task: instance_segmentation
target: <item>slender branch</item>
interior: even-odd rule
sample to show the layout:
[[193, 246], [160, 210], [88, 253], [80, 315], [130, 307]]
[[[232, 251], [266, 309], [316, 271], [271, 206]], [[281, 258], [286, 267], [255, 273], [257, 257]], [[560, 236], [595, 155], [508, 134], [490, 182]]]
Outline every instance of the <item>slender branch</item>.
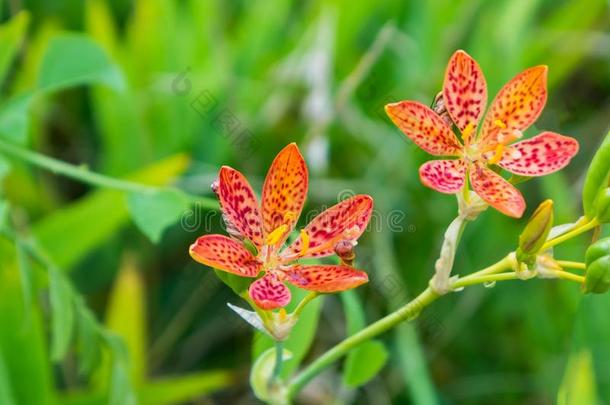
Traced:
[[288, 398], [292, 397], [313, 378], [323, 370], [328, 367], [335, 361], [360, 344], [390, 329], [402, 321], [413, 318], [425, 307], [435, 300], [440, 296], [427, 287], [421, 294], [404, 306], [342, 341], [319, 357], [294, 378], [288, 387]]
[[568, 272], [559, 270], [555, 270], [551, 272], [558, 277], [558, 278], [576, 282], [580, 284], [584, 284], [585, 280], [586, 279], [582, 276], [578, 275]]
[[552, 247], [557, 245], [578, 235], [599, 226], [599, 222], [596, 217], [592, 219], [592, 220], [579, 226], [574, 229], [546, 242], [543, 246], [541, 250], [545, 250]]
[[580, 262], [568, 261], [563, 261], [559, 260], [557, 261], [556, 261], [558, 265], [564, 268], [568, 268], [580, 270], [584, 270], [587, 268], [586, 267], [585, 263]]
[[452, 285], [455, 288], [461, 288], [474, 285], [488, 283], [492, 283], [498, 281], [515, 280], [519, 278], [515, 271], [511, 272], [496, 274], [485, 275], [479, 276], [475, 278], [465, 279], [460, 279]]
[[[86, 166], [76, 166], [12, 144], [0, 139], [0, 152], [12, 157], [26, 162], [54, 173], [62, 175], [84, 183], [100, 187], [109, 188], [127, 192], [157, 192], [168, 189], [125, 180], [118, 179], [90, 171]], [[180, 190], [175, 190], [185, 195], [189, 199], [207, 208], [216, 209], [218, 205], [215, 199], [191, 195]]]
[[297, 316], [299, 316], [302, 311], [308, 303], [314, 299], [319, 295], [317, 292], [313, 291], [307, 294], [299, 303], [293, 312], [292, 315]]

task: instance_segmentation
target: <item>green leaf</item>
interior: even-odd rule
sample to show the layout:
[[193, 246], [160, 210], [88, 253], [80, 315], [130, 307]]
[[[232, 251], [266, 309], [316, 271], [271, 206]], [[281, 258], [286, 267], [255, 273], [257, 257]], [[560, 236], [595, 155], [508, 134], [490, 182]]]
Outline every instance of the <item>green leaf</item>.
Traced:
[[595, 376], [591, 352], [587, 350], [583, 350], [579, 352], [572, 354], [569, 359], [566, 368], [563, 381], [560, 387], [557, 399], [558, 405], [585, 404], [593, 405], [598, 403]]
[[78, 34], [65, 34], [52, 39], [43, 60], [38, 81], [39, 88], [45, 91], [57, 90], [73, 86], [92, 83], [106, 84], [118, 91], [125, 89], [125, 84], [123, 76], [119, 69], [113, 64], [99, 45], [87, 36]]
[[[322, 302], [324, 297], [321, 296], [308, 303], [304, 310], [302, 311], [299, 319], [292, 330], [289, 337], [284, 343], [284, 347], [292, 353], [292, 358], [286, 363], [282, 369], [282, 376], [286, 377], [296, 370], [305, 356], [309, 351], [317, 330]], [[269, 337], [260, 332], [255, 332], [253, 347], [253, 357], [256, 358], [264, 351], [274, 346], [273, 340]], [[292, 312], [298, 303], [308, 292], [291, 286], [292, 300], [290, 304], [286, 309]]]
[[6, 365], [1, 352], [0, 353], [0, 404], [11, 405], [16, 404], [16, 402], [12, 390], [10, 378]]
[[[62, 268], [69, 268], [106, 240], [130, 218], [125, 202], [124, 193], [112, 190], [98, 190], [54, 212], [34, 225], [33, 232], [40, 244], [50, 256], [54, 263]], [[152, 164], [132, 175], [128, 179], [152, 185], [163, 185], [185, 170], [188, 160], [185, 155], [178, 154]], [[100, 207], [104, 207], [104, 215], [100, 215]]]
[[[265, 401], [270, 399], [270, 394], [268, 389], [269, 385], [269, 381], [272, 375], [275, 366], [276, 358], [276, 348], [274, 347], [265, 351], [257, 358], [252, 367], [250, 375], [250, 385], [258, 399]], [[292, 354], [289, 350], [283, 349], [282, 356], [283, 361], [286, 362], [292, 358]]]
[[610, 174], [610, 134], [609, 132], [595, 154], [592, 160], [586, 175], [583, 188], [583, 204], [585, 215], [589, 218], [595, 217], [595, 199], [601, 189], [608, 186], [608, 182]]
[[25, 141], [29, 124], [28, 110], [34, 98], [35, 94], [34, 92], [28, 92], [10, 99], [8, 102], [4, 103], [0, 109], [0, 136], [13, 142], [23, 144]]
[[74, 311], [71, 288], [61, 272], [54, 268], [49, 268], [49, 289], [51, 313], [51, 319], [52, 323], [51, 328], [52, 335], [51, 342], [51, 356], [56, 361], [62, 360], [65, 356], [67, 352], [72, 339], [74, 323]]
[[143, 386], [138, 391], [138, 395], [139, 403], [143, 405], [160, 405], [182, 403], [194, 401], [199, 397], [217, 390], [231, 386], [234, 382], [234, 377], [229, 371], [206, 371], [198, 373], [172, 378], [165, 378], [149, 382]]
[[101, 340], [98, 335], [99, 333], [99, 326], [92, 312], [83, 304], [78, 306], [77, 319], [77, 333], [79, 357], [79, 372], [84, 375], [89, 375], [99, 365], [101, 358]]
[[[349, 352], [344, 364], [343, 377], [344, 384], [350, 387], [357, 387], [364, 384], [374, 377], [383, 367], [387, 361], [388, 357], [388, 352], [382, 343], [378, 341], [373, 340], [365, 343]], [[352, 335], [365, 327], [365, 315], [360, 301], [355, 291], [350, 290], [341, 293], [342, 300], [346, 317], [347, 331], [348, 336]]]
[[111, 405], [134, 405], [137, 403], [134, 388], [133, 388], [128, 369], [128, 355], [125, 347], [122, 341], [119, 337], [112, 335], [106, 335], [106, 342], [111, 352], [112, 362], [110, 374], [110, 382], [108, 399], [107, 403]]
[[22, 11], [17, 14], [9, 21], [1, 26], [0, 27], [0, 85], [4, 81], [7, 72], [13, 59], [19, 48], [25, 36], [29, 20], [29, 13], [26, 11]]
[[10, 172], [11, 166], [9, 162], [6, 158], [1, 155], [0, 156], [0, 185], [5, 176]]
[[4, 228], [7, 224], [8, 213], [9, 209], [9, 205], [7, 201], [2, 199], [0, 199], [0, 230]]
[[190, 203], [189, 199], [182, 193], [175, 191], [160, 191], [148, 193], [130, 193], [128, 196], [128, 205], [131, 216], [138, 227], [152, 242], [157, 243], [160, 241], [164, 230], [171, 225], [177, 222], [184, 214], [189, 207]]
[[146, 328], [146, 317], [144, 283], [132, 257], [125, 257], [123, 263], [111, 294], [106, 315], [106, 324], [108, 328], [119, 336], [125, 344], [129, 359], [129, 372], [131, 381], [136, 385], [145, 379], [147, 369], [146, 360]]
[[214, 270], [217, 276], [221, 281], [232, 289], [237, 295], [241, 295], [243, 292], [247, 291], [253, 279], [239, 276], [234, 274], [219, 270]]
[[351, 351], [345, 363], [343, 377], [344, 384], [351, 387], [357, 387], [366, 383], [378, 374], [388, 360], [388, 353], [386, 348], [381, 342], [372, 340], [363, 344]]
[[[30, 321], [32, 308], [33, 288], [33, 277], [31, 264], [24, 247], [20, 241], [16, 241], [16, 247], [17, 259], [20, 277], [23, 298], [24, 312], [24, 321], [27, 325]], [[1, 224], [1, 217], [0, 222]]]

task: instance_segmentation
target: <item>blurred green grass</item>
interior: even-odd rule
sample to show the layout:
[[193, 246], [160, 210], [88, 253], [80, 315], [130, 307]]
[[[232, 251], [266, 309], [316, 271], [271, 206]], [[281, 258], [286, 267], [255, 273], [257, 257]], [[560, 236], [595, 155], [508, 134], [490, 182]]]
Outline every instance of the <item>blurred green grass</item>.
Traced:
[[[340, 192], [368, 193], [375, 197], [380, 227], [369, 232], [359, 244], [359, 260], [373, 279], [389, 274], [412, 295], [424, 288], [433, 268], [443, 231], [455, 213], [454, 199], [421, 186], [416, 169], [428, 157], [406, 140], [382, 113], [385, 102], [412, 99], [429, 103], [440, 88], [446, 62], [455, 49], [464, 48], [480, 62], [492, 93], [526, 66], [549, 64], [549, 102], [536, 127], [571, 135], [581, 141], [581, 153], [565, 171], [523, 185], [530, 212], [544, 198], [554, 198], [559, 222], [573, 220], [580, 214], [579, 195], [585, 168], [610, 123], [610, 13], [604, 0], [564, 1], [538, 0], [514, 1], [347, 2], [245, 1], [35, 1], [0, 2], [3, 22], [23, 7], [31, 16], [26, 39], [7, 71], [0, 93], [2, 104], [37, 86], [45, 50], [64, 31], [86, 33], [101, 47], [125, 78], [125, 89], [118, 90], [99, 84], [68, 89], [36, 99], [29, 112], [28, 147], [75, 164], [85, 164], [99, 172], [124, 178], [178, 152], [191, 155], [191, 165], [174, 183], [190, 193], [208, 195], [211, 180], [219, 166], [227, 163], [247, 174], [259, 187], [270, 160], [286, 144], [295, 140], [304, 151], [312, 173], [308, 210], [335, 203]], [[156, 377], [216, 368], [233, 369], [245, 377], [250, 361], [250, 331], [246, 328], [223, 329], [222, 319], [233, 316], [224, 303], [237, 301], [223, 285], [200, 291], [209, 271], [191, 263], [186, 247], [197, 235], [220, 230], [220, 217], [203, 208], [196, 227], [171, 226], [159, 244], [153, 244], [130, 222], [123, 198], [13, 162], [13, 171], [4, 181], [4, 196], [66, 271], [97, 316], [102, 319], [123, 256], [133, 255], [144, 279], [148, 326], [148, 376]], [[442, 329], [437, 337], [416, 326], [384, 337], [391, 358], [382, 375], [362, 389], [357, 398], [353, 392], [344, 393], [346, 402], [549, 403], [555, 400], [569, 354], [580, 295], [575, 287], [539, 281], [528, 283], [506, 283], [491, 289], [473, 289], [444, 298], [430, 310]], [[510, 220], [491, 210], [466, 229], [455, 267], [462, 274], [494, 262], [514, 246], [522, 221]], [[340, 299], [329, 297], [324, 302], [319, 333], [310, 353], [318, 353], [344, 335]], [[61, 366], [47, 364], [49, 382], [39, 385], [62, 391], [82, 390], [87, 385], [69, 361]], [[370, 322], [396, 304], [375, 282], [358, 290]], [[214, 397], [219, 401], [251, 400], [245, 378]], [[595, 374], [601, 398], [610, 398], [607, 364]], [[580, 258], [585, 238], [560, 249], [560, 258]], [[396, 209], [404, 213], [401, 233], [389, 228], [387, 221]], [[309, 398], [321, 398], [335, 387], [321, 382]], [[610, 330], [610, 320], [603, 321], [602, 329]]]

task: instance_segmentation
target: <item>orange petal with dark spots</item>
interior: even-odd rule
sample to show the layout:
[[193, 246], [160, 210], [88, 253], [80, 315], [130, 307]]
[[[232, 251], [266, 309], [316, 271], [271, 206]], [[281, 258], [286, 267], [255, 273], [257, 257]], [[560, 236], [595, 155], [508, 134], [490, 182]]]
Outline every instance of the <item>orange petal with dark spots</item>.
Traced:
[[224, 271], [245, 277], [256, 277], [262, 268], [261, 263], [246, 249], [238, 242], [223, 235], [204, 235], [196, 240], [190, 247], [189, 252], [192, 258], [198, 262], [216, 269]]
[[499, 91], [491, 105], [485, 118], [479, 143], [482, 149], [492, 148], [499, 143], [507, 143], [507, 140], [515, 139], [515, 131], [524, 131], [535, 122], [541, 113], [545, 105], [547, 97], [547, 74], [548, 68], [544, 66], [536, 66], [523, 71], [512, 79]]
[[386, 112], [390, 118], [408, 138], [412, 140], [415, 144], [425, 151], [433, 155], [440, 156], [447, 155], [459, 155], [462, 150], [462, 146], [454, 134], [438, 114], [428, 107], [418, 102], [410, 101], [403, 101], [395, 103], [389, 104], [385, 106]]
[[470, 181], [475, 192], [486, 202], [491, 206], [506, 215], [517, 218], [521, 217], [525, 209], [526, 205], [521, 193], [511, 184], [499, 175], [479, 163], [470, 165]]
[[357, 195], [343, 201], [324, 211], [313, 219], [303, 230], [307, 234], [309, 242], [307, 247], [303, 246], [301, 235], [281, 254], [284, 258], [302, 254], [302, 257], [320, 257], [334, 254], [335, 245], [342, 240], [357, 240], [365, 230], [371, 217], [373, 206], [373, 199], [367, 195]]
[[258, 307], [265, 310], [270, 310], [286, 306], [291, 301], [291, 295], [290, 291], [285, 284], [281, 281], [273, 273], [269, 273], [251, 284], [249, 290], [249, 295]]
[[452, 120], [462, 132], [470, 123], [474, 131], [477, 126], [485, 110], [487, 101], [487, 86], [485, 78], [477, 62], [464, 51], [459, 50], [454, 53], [449, 62], [446, 70], [443, 88], [443, 100], [446, 108]]
[[285, 280], [302, 289], [324, 293], [331, 293], [343, 291], [357, 287], [368, 282], [368, 275], [364, 272], [347, 266], [335, 265], [295, 265], [285, 272], [287, 277]]
[[229, 221], [238, 229], [240, 233], [251, 241], [259, 249], [263, 246], [262, 222], [258, 201], [247, 179], [238, 171], [224, 165], [219, 172], [218, 194], [221, 207], [224, 214]]
[[544, 132], [534, 137], [514, 144], [507, 147], [498, 165], [512, 173], [524, 176], [540, 176], [552, 173], [563, 168], [568, 165], [571, 159], [579, 151], [579, 143], [573, 138], [550, 132]]
[[306, 197], [308, 186], [308, 171], [304, 160], [296, 144], [292, 143], [287, 146], [276, 156], [268, 172], [264, 183], [262, 197], [262, 213], [264, 232], [267, 236], [284, 224], [288, 228], [274, 245], [281, 245], [286, 239], [296, 223], [302, 211]]
[[419, 170], [420, 178], [423, 184], [437, 191], [444, 193], [452, 194], [460, 191], [465, 183], [466, 171], [466, 162], [462, 159], [457, 159], [453, 160], [434, 160], [424, 163]]

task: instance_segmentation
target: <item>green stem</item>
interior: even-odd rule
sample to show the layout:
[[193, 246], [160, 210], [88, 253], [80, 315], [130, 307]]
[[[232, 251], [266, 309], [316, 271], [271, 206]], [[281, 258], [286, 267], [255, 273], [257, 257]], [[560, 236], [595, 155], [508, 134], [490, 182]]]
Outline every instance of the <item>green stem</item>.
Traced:
[[558, 260], [556, 261], [558, 265], [564, 268], [569, 268], [579, 270], [585, 270], [586, 268], [586, 264], [581, 262], [567, 261]]
[[600, 224], [596, 217], [592, 219], [592, 220], [582, 225], [575, 228], [568, 232], [546, 242], [540, 250], [545, 250], [572, 238], [580, 234], [592, 229], [596, 227]]
[[294, 316], [299, 316], [302, 311], [308, 303], [314, 299], [319, 295], [317, 292], [313, 291], [307, 294], [299, 303], [295, 309], [292, 314]]
[[[167, 189], [119, 179], [93, 172], [84, 166], [76, 166], [12, 144], [0, 139], [0, 152], [57, 174], [65, 176], [84, 183], [100, 187], [109, 188], [127, 192], [156, 192]], [[215, 199], [196, 196], [185, 193], [179, 190], [175, 190], [185, 195], [192, 202], [196, 202], [207, 208], [216, 209], [218, 205]]]
[[474, 285], [486, 283], [490, 283], [498, 281], [512, 280], [519, 279], [517, 273], [513, 272], [509, 272], [507, 273], [493, 274], [487, 275], [483, 275], [475, 278], [465, 279], [460, 279], [452, 285], [454, 289], [455, 288], [461, 288]]
[[308, 366], [292, 380], [288, 388], [288, 397], [291, 398], [313, 378], [352, 349], [362, 343], [392, 328], [402, 321], [415, 317], [425, 307], [435, 300], [440, 296], [434, 292], [430, 288], [426, 288], [421, 294], [404, 306], [342, 341], [318, 358]]
[[275, 343], [276, 353], [276, 357], [274, 369], [270, 380], [269, 385], [278, 380], [280, 376], [282, 368], [283, 358], [283, 341], [277, 341], [276, 339]]

